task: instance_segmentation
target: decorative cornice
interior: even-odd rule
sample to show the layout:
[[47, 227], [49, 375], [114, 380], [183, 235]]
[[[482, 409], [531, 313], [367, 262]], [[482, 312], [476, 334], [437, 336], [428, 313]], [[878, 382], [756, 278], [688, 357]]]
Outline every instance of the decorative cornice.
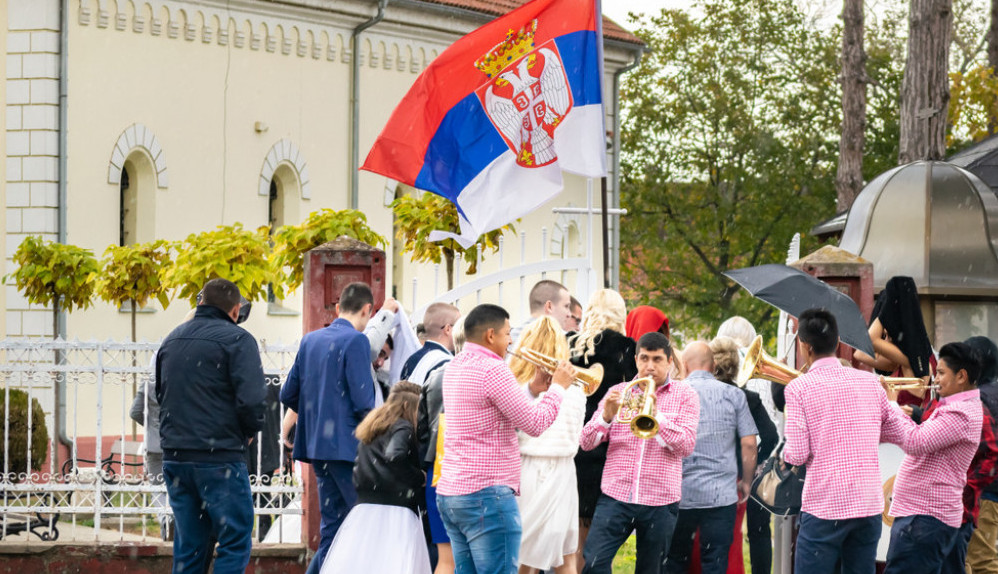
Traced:
[[[349, 64], [353, 56], [350, 50], [350, 34], [357, 16], [352, 14], [327, 15], [325, 23], [321, 18], [306, 18], [306, 12], [316, 15], [315, 10], [276, 3], [243, 0], [228, 7], [207, 1], [197, 2], [177, 0], [78, 0], [78, 25], [136, 33], [251, 51], [263, 51], [286, 56]], [[425, 36], [419, 30], [391, 26], [383, 35], [373, 31], [365, 34], [360, 57], [362, 65], [411, 74], [419, 74], [447, 43], [442, 37], [439, 46], [416, 38]]]

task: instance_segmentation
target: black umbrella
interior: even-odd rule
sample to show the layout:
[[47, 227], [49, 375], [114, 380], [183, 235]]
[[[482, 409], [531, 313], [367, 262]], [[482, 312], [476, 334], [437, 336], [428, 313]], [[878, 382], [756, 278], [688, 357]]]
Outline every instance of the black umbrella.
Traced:
[[781, 264], [769, 264], [760, 266], [728, 271], [723, 274], [738, 283], [755, 297], [795, 317], [799, 317], [802, 312], [810, 308], [825, 308], [836, 317], [841, 342], [873, 356], [874, 352], [872, 342], [869, 336], [866, 323], [856, 303], [849, 297], [831, 286], [800, 270]]

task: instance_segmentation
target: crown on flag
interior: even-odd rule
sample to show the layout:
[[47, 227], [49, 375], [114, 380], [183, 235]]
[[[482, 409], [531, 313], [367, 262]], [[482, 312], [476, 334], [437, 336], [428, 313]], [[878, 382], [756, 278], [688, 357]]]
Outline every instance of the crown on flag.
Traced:
[[491, 78], [502, 71], [511, 63], [533, 50], [534, 46], [534, 37], [537, 27], [536, 19], [529, 22], [518, 31], [509, 30], [504, 41], [496, 45], [491, 51], [484, 55], [475, 62], [475, 67]]

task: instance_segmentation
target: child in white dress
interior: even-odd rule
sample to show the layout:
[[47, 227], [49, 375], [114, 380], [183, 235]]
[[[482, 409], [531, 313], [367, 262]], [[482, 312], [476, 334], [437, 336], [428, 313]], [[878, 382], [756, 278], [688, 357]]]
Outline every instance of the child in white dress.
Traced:
[[417, 513], [418, 494], [422, 492], [426, 477], [421, 469], [415, 428], [420, 386], [403, 381], [393, 386], [385, 404], [371, 411], [355, 430], [359, 443], [353, 479], [358, 495], [358, 505], [351, 510], [331, 544], [320, 574], [355, 574], [364, 572], [382, 574], [430, 574], [430, 563], [421, 521]]

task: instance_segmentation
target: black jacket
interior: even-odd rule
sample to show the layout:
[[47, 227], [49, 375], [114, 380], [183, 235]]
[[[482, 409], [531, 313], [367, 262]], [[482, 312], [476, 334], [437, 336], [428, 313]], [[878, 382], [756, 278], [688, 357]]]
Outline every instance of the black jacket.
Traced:
[[439, 415], [443, 410], [442, 387], [443, 377], [446, 370], [446, 365], [442, 368], [436, 369], [429, 375], [421, 388], [417, 422], [417, 438], [419, 443], [420, 457], [424, 464], [424, 469], [428, 469], [433, 465], [436, 456], [437, 440], [439, 425]]
[[257, 343], [249, 333], [237, 325], [222, 310], [212, 306], [199, 306], [193, 319], [179, 326], [164, 339], [156, 358], [156, 395], [160, 405], [160, 429], [164, 460], [199, 462], [242, 462], [247, 441], [263, 427], [266, 391], [262, 366]]
[[[587, 398], [585, 421], [587, 422], [591, 419], [599, 404], [610, 388], [622, 382], [628, 382], [634, 379], [638, 373], [635, 361], [636, 349], [636, 344], [634, 340], [616, 331], [605, 329], [595, 340], [594, 355], [574, 357], [570, 361], [574, 366], [586, 368], [598, 363], [604, 367], [604, 376], [602, 384], [596, 392]], [[570, 346], [574, 346], [574, 340], [570, 340]]]
[[[747, 389], [743, 389], [749, 408], [751, 414], [758, 430], [758, 464], [760, 465], [770, 456], [778, 442], [779, 438], [778, 432], [775, 425], [770, 417], [768, 412], [762, 402], [759, 394]], [[740, 463], [740, 455], [738, 459]]]
[[407, 507], [415, 512], [424, 492], [425, 476], [420, 466], [419, 450], [413, 425], [408, 420], [399, 420], [387, 431], [378, 436], [369, 444], [359, 442], [358, 453], [353, 473], [353, 480], [357, 493], [359, 503], [367, 503]]

